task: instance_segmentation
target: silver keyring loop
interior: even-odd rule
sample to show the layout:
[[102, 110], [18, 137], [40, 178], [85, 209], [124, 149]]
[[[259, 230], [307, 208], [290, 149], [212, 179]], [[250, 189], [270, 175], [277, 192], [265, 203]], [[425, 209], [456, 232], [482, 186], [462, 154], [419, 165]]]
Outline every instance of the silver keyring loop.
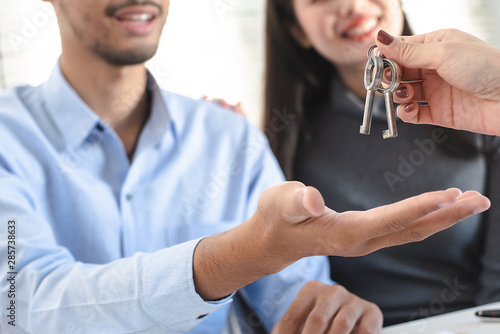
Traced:
[[367, 56], [369, 59], [372, 55], [372, 51], [376, 48], [377, 48], [377, 45], [373, 45], [368, 49]]
[[399, 87], [401, 80], [401, 70], [399, 65], [393, 61], [388, 59], [383, 59], [383, 66], [385, 69], [385, 65], [389, 66], [391, 69], [392, 74], [391, 83], [388, 87], [384, 88], [385, 87], [380, 86], [377, 91], [380, 93], [389, 92], [393, 92]]
[[365, 69], [364, 78], [364, 85], [367, 90], [374, 90], [378, 89], [382, 81], [383, 71], [384, 66], [383, 61], [380, 57], [372, 56], [368, 59]]

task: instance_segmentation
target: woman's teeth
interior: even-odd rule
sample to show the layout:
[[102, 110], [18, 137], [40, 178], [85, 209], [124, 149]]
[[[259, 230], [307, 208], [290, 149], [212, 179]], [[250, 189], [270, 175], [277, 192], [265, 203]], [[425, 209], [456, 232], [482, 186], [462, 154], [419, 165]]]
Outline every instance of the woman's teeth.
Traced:
[[344, 37], [349, 38], [360, 36], [364, 35], [372, 31], [378, 24], [378, 20], [376, 19], [372, 19], [366, 21], [360, 25], [357, 26], [352, 29], [351, 29], [344, 33]]

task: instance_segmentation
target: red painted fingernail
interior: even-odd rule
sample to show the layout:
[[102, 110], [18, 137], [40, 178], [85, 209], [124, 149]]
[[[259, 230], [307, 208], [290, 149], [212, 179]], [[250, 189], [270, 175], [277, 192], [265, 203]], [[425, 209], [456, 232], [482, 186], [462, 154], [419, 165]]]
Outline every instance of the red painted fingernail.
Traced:
[[394, 37], [383, 30], [380, 30], [378, 33], [377, 38], [380, 42], [386, 45], [387, 45], [391, 44], [394, 39]]
[[396, 95], [401, 98], [407, 98], [409, 96], [408, 89], [406, 86], [402, 86], [396, 91]]
[[406, 111], [404, 112], [410, 113], [414, 111], [415, 109], [415, 104], [413, 103], [408, 104], [406, 105], [404, 110]]

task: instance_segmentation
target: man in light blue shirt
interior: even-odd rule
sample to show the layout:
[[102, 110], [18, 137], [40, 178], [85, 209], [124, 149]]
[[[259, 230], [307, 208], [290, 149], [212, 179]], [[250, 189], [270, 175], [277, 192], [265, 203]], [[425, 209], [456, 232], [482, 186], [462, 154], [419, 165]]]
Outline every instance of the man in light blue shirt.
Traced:
[[[229, 304], [235, 291], [259, 314], [267, 331], [279, 322], [278, 331], [288, 334], [304, 326], [306, 332], [324, 332], [338, 312], [355, 326], [377, 329], [381, 326], [380, 312], [374, 305], [320, 283], [309, 284], [279, 321], [306, 281], [313, 279], [329, 283], [325, 259], [313, 255], [362, 255], [383, 247], [418, 240], [488, 208], [488, 200], [476, 193], [463, 194], [454, 189], [421, 195], [416, 198], [366, 212], [336, 213], [326, 208], [318, 191], [297, 183], [278, 183], [284, 179], [263, 135], [241, 117], [203, 101], [197, 101], [160, 90], [143, 65], [155, 52], [168, 10], [168, 1], [139, 1], [67, 0], [54, 2], [61, 30], [63, 53], [49, 80], [39, 87], [15, 87], [0, 95], [0, 218], [0, 248], [0, 264], [6, 276], [0, 283], [1, 304], [0, 333], [220, 333], [224, 328]], [[343, 304], [350, 311], [340, 312]]]
[[[2, 184], [1, 217], [16, 221], [16, 263], [13, 271], [17, 271], [17, 326], [27, 331], [50, 333], [64, 333], [67, 329], [85, 325], [85, 333], [124, 333], [156, 328], [159, 320], [167, 330], [183, 331], [202, 320], [196, 318], [228, 304], [229, 299], [207, 304], [194, 296], [191, 270], [193, 249], [201, 237], [222, 232], [246, 220], [255, 211], [259, 195], [267, 187], [282, 180], [281, 174], [260, 133], [241, 118], [207, 103], [192, 100], [159, 90], [150, 76], [148, 88], [152, 105], [150, 117], [139, 138], [132, 163], [128, 158], [121, 142], [112, 129], [91, 111], [68, 84], [57, 65], [49, 81], [37, 88], [19, 87], [2, 95], [2, 154], [0, 176]], [[311, 261], [311, 271], [291, 278], [268, 279], [266, 289], [287, 291], [282, 284], [297, 287], [306, 279], [319, 278], [321, 268]], [[225, 313], [220, 311], [205, 320], [206, 332], [220, 332]], [[208, 133], [216, 128], [225, 129], [221, 134]], [[182, 317], [194, 311], [197, 316]], [[275, 299], [280, 302], [283, 296], [279, 295]]]

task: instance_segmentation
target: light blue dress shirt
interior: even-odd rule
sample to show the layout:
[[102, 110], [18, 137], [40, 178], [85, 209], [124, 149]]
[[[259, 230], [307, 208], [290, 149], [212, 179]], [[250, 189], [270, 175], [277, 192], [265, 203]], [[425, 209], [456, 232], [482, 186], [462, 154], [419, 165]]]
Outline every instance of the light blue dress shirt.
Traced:
[[[160, 90], [150, 75], [147, 82], [152, 98], [151, 114], [140, 136], [133, 161], [130, 163], [121, 140], [110, 126], [91, 111], [67, 82], [57, 66], [47, 83], [37, 87], [17, 87], [0, 94], [0, 274], [5, 276], [0, 283], [1, 333], [218, 333], [223, 332], [232, 296], [216, 302], [205, 302], [195, 291], [192, 270], [193, 251], [200, 238], [227, 230], [249, 218], [256, 209], [258, 197], [265, 188], [280, 181], [283, 177], [262, 133], [240, 116], [207, 102], [194, 100]], [[277, 274], [266, 277], [241, 290], [241, 294], [262, 318], [267, 330], [279, 319], [305, 281], [316, 279], [329, 283], [326, 258], [306, 258]], [[15, 250], [15, 264], [11, 267], [6, 252], [9, 239]], [[14, 318], [8, 307], [13, 300], [15, 305]], [[8, 221], [15, 222], [15, 229], [7, 229]], [[14, 286], [15, 298], [7, 297]]]

